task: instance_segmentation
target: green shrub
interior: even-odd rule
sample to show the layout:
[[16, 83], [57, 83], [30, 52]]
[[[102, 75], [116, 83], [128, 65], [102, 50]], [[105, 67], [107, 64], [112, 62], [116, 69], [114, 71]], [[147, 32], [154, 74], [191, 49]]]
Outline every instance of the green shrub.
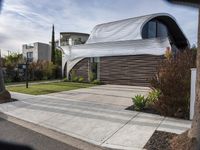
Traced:
[[158, 100], [161, 94], [161, 91], [156, 89], [154, 89], [148, 93], [147, 101], [149, 102], [146, 102], [150, 105], [151, 105], [155, 104]]
[[51, 62], [43, 60], [38, 60], [40, 61], [30, 63], [29, 66], [29, 79], [32, 80], [43, 80], [54, 79], [55, 77], [55, 69], [58, 67]]
[[69, 82], [69, 81], [66, 76], [63, 80], [65, 82]]
[[74, 76], [71, 81], [74, 82], [78, 82], [79, 78], [78, 76]]
[[82, 82], [80, 83], [84, 82], [84, 78], [83, 77], [79, 77], [78, 80], [78, 82]]
[[71, 81], [74, 82], [78, 82], [79, 77], [77, 76], [75, 70], [72, 70], [71, 73]]
[[95, 80], [91, 82], [94, 84], [100, 85], [101, 83], [99, 80]]
[[90, 82], [94, 81], [95, 74], [91, 71], [89, 73], [89, 78]]
[[5, 83], [11, 83], [13, 81], [9, 78], [6, 78], [5, 81]]
[[169, 57], [163, 60], [158, 67], [156, 75], [155, 75], [151, 81], [151, 84], [152, 88], [157, 89], [162, 93], [159, 97], [159, 98], [155, 103], [154, 108], [162, 115], [174, 117], [185, 118], [187, 118], [189, 113], [189, 107], [190, 87], [191, 73], [190, 69], [194, 67], [195, 67], [196, 62], [194, 52], [191, 50], [185, 50], [185, 51], [177, 53], [174, 57]]
[[144, 96], [140, 95], [137, 95], [133, 98], [132, 98], [134, 105], [135, 109], [138, 110], [143, 110], [145, 108], [147, 101], [147, 100]]

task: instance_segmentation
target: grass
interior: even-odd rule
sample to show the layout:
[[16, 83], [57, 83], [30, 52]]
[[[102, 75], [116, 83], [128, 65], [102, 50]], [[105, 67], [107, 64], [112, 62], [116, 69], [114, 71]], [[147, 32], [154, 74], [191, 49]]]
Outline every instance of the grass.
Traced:
[[38, 95], [53, 93], [57, 92], [66, 91], [82, 88], [86, 88], [94, 86], [94, 84], [82, 83], [65, 82], [58, 82], [54, 83], [49, 83], [33, 85], [30, 85], [28, 89], [24, 86], [26, 85], [20, 86], [13, 86], [7, 87], [7, 90], [14, 92], [25, 93], [25, 94]]

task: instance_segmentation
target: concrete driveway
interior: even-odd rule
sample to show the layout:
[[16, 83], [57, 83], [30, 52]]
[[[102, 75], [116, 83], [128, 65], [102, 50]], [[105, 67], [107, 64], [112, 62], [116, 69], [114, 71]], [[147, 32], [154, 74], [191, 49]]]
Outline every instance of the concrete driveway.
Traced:
[[112, 85], [99, 85], [101, 86], [97, 86], [89, 88], [77, 89], [78, 90], [65, 91], [57, 93], [48, 94], [48, 96], [54, 97], [65, 98], [81, 101], [86, 101], [91, 103], [95, 103], [111, 105], [115, 105], [123, 107], [123, 108], [131, 106], [133, 103], [131, 98], [138, 94], [147, 95], [150, 89], [151, 88], [145, 87], [132, 86]]
[[25, 95], [27, 94], [12, 93], [13, 97], [19, 100], [15, 102], [3, 104], [0, 105], [0, 111], [5, 114], [34, 124], [43, 127], [68, 135], [99, 146], [120, 149], [141, 150], [152, 135], [156, 129], [158, 130], [176, 133], [181, 133], [185, 131], [190, 127], [191, 123], [190, 121], [162, 117], [162, 116], [125, 110], [126, 107], [132, 105], [131, 97], [137, 94], [146, 94], [149, 90], [148, 88], [124, 86], [103, 85], [85, 89], [73, 90], [73, 91], [57, 93], [47, 95], [37, 96]]

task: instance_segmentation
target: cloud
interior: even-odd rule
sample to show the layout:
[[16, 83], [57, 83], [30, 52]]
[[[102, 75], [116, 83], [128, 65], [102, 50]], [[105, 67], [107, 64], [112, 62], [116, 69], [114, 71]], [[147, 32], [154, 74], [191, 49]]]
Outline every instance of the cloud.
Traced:
[[184, 32], [190, 41], [191, 44], [197, 43], [197, 30], [198, 10], [187, 7], [179, 7], [175, 5], [169, 4], [161, 0], [156, 0], [152, 1], [146, 0], [100, 0], [61, 0], [57, 1], [47, 0], [36, 0], [32, 1], [24, 0], [6, 0], [3, 5], [3, 9], [0, 18], [0, 48], [6, 50], [21, 50], [22, 44], [27, 43], [32, 43], [38, 41], [48, 43], [51, 39], [51, 30], [52, 24], [55, 24], [56, 33], [56, 37], [59, 38], [59, 32], [67, 31], [82, 32], [90, 33], [94, 26], [101, 23], [143, 15], [154, 13], [159, 13], [164, 12], [172, 14], [176, 18], [178, 22], [181, 26]]

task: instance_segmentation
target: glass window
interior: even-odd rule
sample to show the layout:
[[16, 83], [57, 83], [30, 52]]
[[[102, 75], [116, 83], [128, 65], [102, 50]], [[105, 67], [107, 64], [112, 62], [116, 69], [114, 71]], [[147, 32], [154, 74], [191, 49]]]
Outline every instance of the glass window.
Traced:
[[167, 37], [168, 36], [168, 32], [167, 27], [163, 24], [159, 22], [157, 24], [157, 37]]
[[27, 52], [27, 57], [29, 58], [33, 58], [33, 52]]
[[93, 57], [91, 58], [90, 59], [90, 64], [91, 68], [90, 69], [91, 73], [90, 74], [90, 81], [97, 80], [99, 79], [99, 68], [100, 58], [98, 57]]
[[33, 52], [27, 52], [27, 60], [31, 62], [33, 61]]
[[143, 28], [142, 33], [142, 37], [145, 39], [149, 38], [148, 37], [148, 22]]
[[154, 20], [149, 22], [143, 27], [142, 34], [142, 38], [146, 39], [149, 38], [163, 37], [167, 37], [168, 35], [168, 31], [166, 26], [162, 23], [156, 20]]
[[154, 21], [150, 21], [148, 24], [148, 38], [155, 38], [156, 36], [156, 22]]

